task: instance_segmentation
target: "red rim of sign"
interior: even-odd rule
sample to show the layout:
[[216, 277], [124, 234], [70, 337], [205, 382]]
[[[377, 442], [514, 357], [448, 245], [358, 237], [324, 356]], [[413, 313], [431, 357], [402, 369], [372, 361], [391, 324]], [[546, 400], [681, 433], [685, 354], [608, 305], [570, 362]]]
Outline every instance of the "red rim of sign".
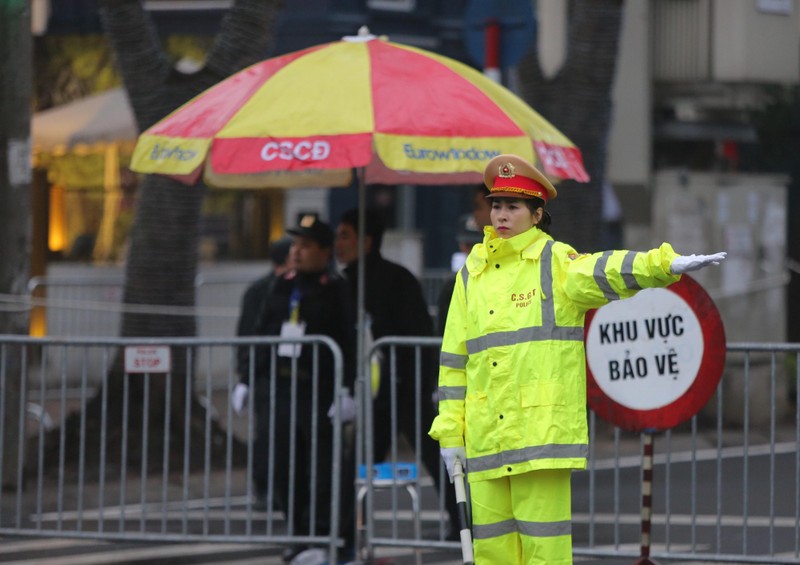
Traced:
[[[682, 298], [696, 315], [702, 330], [704, 345], [703, 356], [694, 381], [685, 393], [670, 404], [652, 410], [635, 410], [622, 405], [607, 396], [597, 383], [586, 358], [587, 385], [587, 398], [589, 407], [605, 420], [623, 429], [631, 431], [659, 431], [672, 428], [690, 419], [704, 407], [713, 395], [720, 380], [724, 366], [726, 353], [726, 338], [721, 318], [715, 304], [705, 290], [689, 276], [683, 275], [680, 281], [664, 289], [673, 292]], [[585, 335], [588, 339], [590, 326], [597, 310], [587, 312], [585, 323]]]

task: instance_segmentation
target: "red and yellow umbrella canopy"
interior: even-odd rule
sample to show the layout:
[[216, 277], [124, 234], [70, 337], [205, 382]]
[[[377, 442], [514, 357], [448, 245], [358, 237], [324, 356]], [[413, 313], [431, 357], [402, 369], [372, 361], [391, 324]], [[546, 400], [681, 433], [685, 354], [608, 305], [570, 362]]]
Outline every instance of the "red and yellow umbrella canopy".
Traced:
[[203, 174], [211, 186], [244, 187], [337, 186], [349, 184], [353, 168], [365, 168], [367, 183], [455, 184], [480, 181], [485, 164], [497, 154], [514, 153], [539, 164], [548, 176], [587, 181], [580, 152], [562, 133], [510, 91], [470, 67], [440, 55], [366, 35], [313, 47], [257, 63], [205, 91], [141, 134], [131, 162], [133, 170], [173, 176], [192, 184]]

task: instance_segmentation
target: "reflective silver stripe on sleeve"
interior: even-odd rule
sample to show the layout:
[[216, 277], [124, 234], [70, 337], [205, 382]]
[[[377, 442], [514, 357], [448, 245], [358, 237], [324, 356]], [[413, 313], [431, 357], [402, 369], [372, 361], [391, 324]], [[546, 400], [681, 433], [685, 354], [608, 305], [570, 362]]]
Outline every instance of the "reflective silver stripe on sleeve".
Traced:
[[490, 348], [495, 347], [514, 345], [531, 342], [552, 340], [557, 341], [584, 341], [584, 328], [575, 326], [555, 327], [533, 326], [512, 331], [493, 333], [467, 340], [466, 345], [469, 356], [473, 355]]
[[514, 519], [504, 520], [504, 521], [491, 524], [473, 524], [472, 528], [472, 532], [474, 539], [488, 539], [512, 533], [517, 531], [517, 523]]
[[545, 243], [540, 260], [540, 286], [542, 294], [542, 300], [541, 304], [542, 312], [542, 326], [546, 328], [551, 328], [555, 327], [555, 310], [553, 285], [552, 262], [552, 247], [554, 243], [552, 240]]
[[438, 401], [449, 400], [465, 400], [466, 392], [466, 386], [439, 386], [438, 389]]
[[442, 351], [440, 355], [440, 365], [446, 367], [454, 369], [464, 370], [466, 367], [468, 356], [449, 353]]
[[518, 530], [524, 535], [535, 537], [550, 537], [570, 535], [572, 530], [570, 520], [549, 522], [534, 522], [517, 520], [517, 524]]
[[622, 263], [621, 274], [623, 280], [627, 288], [633, 290], [640, 290], [642, 289], [635, 277], [633, 273], [633, 267], [637, 252], [633, 251], [629, 251], [625, 256]]
[[584, 458], [588, 457], [588, 444], [548, 444], [540, 446], [535, 446], [512, 450], [503, 451], [499, 453], [471, 458], [468, 459], [467, 466], [469, 472], [477, 472], [495, 469], [509, 465], [517, 464], [533, 460], [548, 459], [563, 459]]
[[464, 288], [465, 303], [467, 301], [467, 286], [469, 275], [466, 265], [463, 265], [459, 272], [461, 276]]
[[613, 251], [605, 251], [601, 257], [597, 261], [595, 265], [593, 274], [595, 282], [602, 292], [607, 300], [612, 301], [619, 300], [620, 298], [618, 294], [612, 289], [605, 273], [606, 266]]

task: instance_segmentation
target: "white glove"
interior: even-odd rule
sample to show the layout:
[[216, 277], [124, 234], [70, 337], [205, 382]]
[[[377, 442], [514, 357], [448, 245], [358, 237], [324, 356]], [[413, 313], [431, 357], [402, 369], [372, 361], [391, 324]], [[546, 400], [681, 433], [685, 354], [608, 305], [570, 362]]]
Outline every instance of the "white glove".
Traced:
[[[341, 389], [340, 396], [340, 411], [342, 423], [347, 423], [353, 421], [356, 416], [356, 406], [355, 401], [351, 395], [349, 389], [345, 387]], [[331, 404], [331, 405], [326, 415], [333, 421], [335, 413], [335, 402]]]
[[721, 261], [727, 257], [727, 252], [720, 252], [712, 255], [696, 255], [680, 256], [674, 259], [670, 267], [672, 274], [680, 274], [698, 270], [709, 265], [719, 265]]
[[446, 448], [440, 448], [440, 453], [446, 467], [451, 484], [453, 481], [454, 466], [456, 459], [460, 460], [462, 468], [466, 473], [467, 467], [467, 460], [465, 447]]
[[248, 393], [249, 389], [248, 385], [242, 383], [238, 383], [233, 390], [231, 397], [231, 405], [234, 411], [237, 415], [241, 415], [247, 412]]

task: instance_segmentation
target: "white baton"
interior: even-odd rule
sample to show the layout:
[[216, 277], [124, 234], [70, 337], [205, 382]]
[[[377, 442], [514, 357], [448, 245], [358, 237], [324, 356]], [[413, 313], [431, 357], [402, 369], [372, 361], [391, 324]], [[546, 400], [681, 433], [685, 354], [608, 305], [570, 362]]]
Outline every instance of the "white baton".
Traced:
[[455, 486], [456, 498], [459, 514], [460, 537], [463, 562], [466, 565], [472, 565], [474, 561], [471, 532], [469, 528], [467, 517], [467, 504], [463, 470], [460, 460], [456, 458], [453, 471], [453, 481]]

